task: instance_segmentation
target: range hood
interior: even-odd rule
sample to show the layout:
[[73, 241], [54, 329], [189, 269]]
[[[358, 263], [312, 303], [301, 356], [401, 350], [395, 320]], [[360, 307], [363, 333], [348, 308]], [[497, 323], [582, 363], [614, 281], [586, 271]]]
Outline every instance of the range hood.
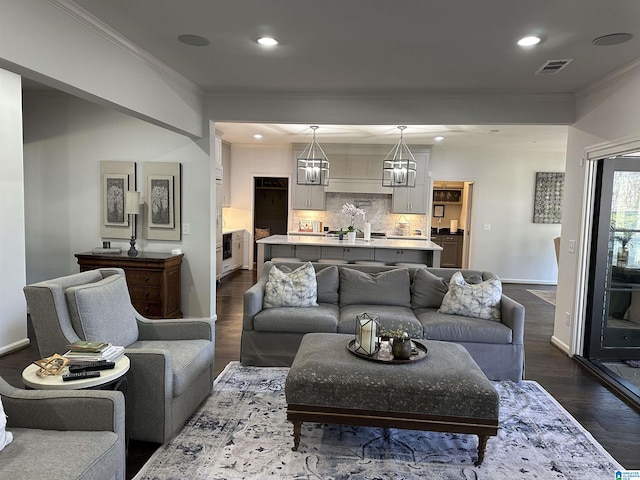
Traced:
[[393, 195], [393, 188], [389, 187], [383, 187], [380, 179], [366, 179], [344, 178], [331, 178], [328, 185], [324, 188], [326, 193], [361, 193], [380, 194]]

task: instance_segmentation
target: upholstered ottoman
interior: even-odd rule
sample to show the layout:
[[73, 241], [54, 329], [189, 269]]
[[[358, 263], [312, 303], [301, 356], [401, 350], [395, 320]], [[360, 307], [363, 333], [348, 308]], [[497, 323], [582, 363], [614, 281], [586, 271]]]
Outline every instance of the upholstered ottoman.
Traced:
[[343, 424], [473, 434], [479, 437], [476, 465], [482, 464], [488, 436], [496, 436], [498, 429], [499, 395], [463, 346], [454, 343], [434, 341], [421, 341], [428, 349], [427, 358], [418, 362], [402, 364], [382, 364], [358, 357], [348, 351], [347, 346], [353, 335], [311, 333], [305, 335], [286, 379], [285, 393], [288, 406], [287, 418], [294, 426], [294, 451], [299, 447], [302, 422]]

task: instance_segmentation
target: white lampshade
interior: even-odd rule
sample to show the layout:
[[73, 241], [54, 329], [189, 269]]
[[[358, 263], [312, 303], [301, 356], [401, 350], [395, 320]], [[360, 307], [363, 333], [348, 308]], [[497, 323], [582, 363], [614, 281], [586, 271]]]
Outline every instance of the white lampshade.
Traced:
[[134, 191], [127, 191], [125, 199], [125, 213], [128, 214], [138, 215], [140, 212], [140, 192]]

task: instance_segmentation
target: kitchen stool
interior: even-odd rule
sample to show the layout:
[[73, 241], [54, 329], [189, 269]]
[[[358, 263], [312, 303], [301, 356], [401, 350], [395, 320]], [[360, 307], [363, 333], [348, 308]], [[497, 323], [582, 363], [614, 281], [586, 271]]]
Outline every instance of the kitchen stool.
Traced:
[[341, 259], [322, 258], [317, 260], [317, 263], [324, 264], [331, 264], [335, 265], [342, 264], [346, 264], [350, 263], [347, 260]]
[[353, 262], [357, 265], [363, 265], [380, 266], [384, 266], [386, 265], [384, 262], [378, 261], [360, 260]]
[[272, 262], [286, 263], [293, 262], [301, 262], [301, 258], [291, 257], [274, 257], [269, 260]]
[[422, 268], [426, 269], [429, 267], [425, 264], [417, 263], [412, 263], [400, 262], [395, 264], [395, 266], [401, 267], [412, 268]]

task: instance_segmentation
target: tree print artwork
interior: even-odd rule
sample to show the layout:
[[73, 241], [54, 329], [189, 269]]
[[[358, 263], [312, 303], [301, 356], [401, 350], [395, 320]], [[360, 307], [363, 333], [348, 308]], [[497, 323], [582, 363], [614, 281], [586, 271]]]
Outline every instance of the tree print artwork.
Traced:
[[173, 204], [172, 199], [173, 191], [171, 181], [173, 179], [164, 177], [165, 178], [151, 178], [150, 183], [151, 190], [150, 194], [151, 220], [151, 225], [155, 227], [173, 228], [173, 217], [172, 210]]
[[106, 179], [106, 199], [107, 215], [106, 224], [112, 224], [121, 225], [125, 223], [125, 179], [114, 177]]

